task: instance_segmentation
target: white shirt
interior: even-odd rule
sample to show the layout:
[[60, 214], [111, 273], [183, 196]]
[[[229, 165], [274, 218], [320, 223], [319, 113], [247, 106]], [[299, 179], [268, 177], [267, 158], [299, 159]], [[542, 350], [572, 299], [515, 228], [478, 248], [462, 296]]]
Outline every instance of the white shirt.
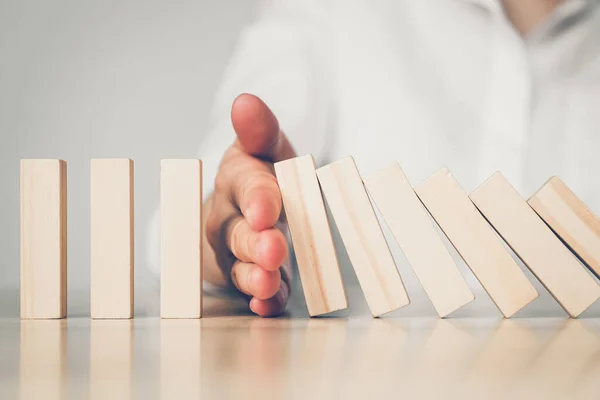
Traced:
[[540, 26], [523, 39], [506, 18], [497, 0], [359, 1], [290, 0], [265, 3], [255, 23], [244, 29], [217, 96], [213, 114], [214, 128], [201, 144], [199, 155], [204, 161], [205, 181], [212, 185], [221, 156], [235, 137], [229, 118], [231, 102], [239, 93], [248, 92], [258, 95], [272, 108], [299, 155], [313, 153], [321, 165], [349, 155], [354, 157], [361, 172], [366, 174], [395, 160], [399, 161], [412, 183], [416, 185], [443, 165], [449, 167], [466, 190], [470, 191], [495, 171], [500, 170], [524, 196], [529, 196], [552, 175], [559, 175], [595, 212], [600, 212], [600, 10], [597, 1], [573, 0], [565, 2]]
[[495, 171], [500, 169], [524, 197], [528, 197], [552, 175], [559, 175], [596, 213], [600, 213], [600, 8], [597, 1], [573, 0], [565, 2], [540, 26], [523, 39], [508, 21], [497, 0], [376, 0], [288, 0], [265, 3], [254, 23], [243, 30], [215, 101], [212, 130], [201, 143], [199, 156], [204, 162], [205, 193], [210, 194], [221, 156], [235, 138], [229, 117], [231, 103], [239, 93], [248, 92], [260, 96], [271, 107], [299, 155], [312, 153], [321, 165], [349, 155], [353, 155], [361, 173], [366, 174], [395, 160], [399, 161], [411, 182], [416, 185], [442, 166], [449, 167], [467, 192], [471, 191]]

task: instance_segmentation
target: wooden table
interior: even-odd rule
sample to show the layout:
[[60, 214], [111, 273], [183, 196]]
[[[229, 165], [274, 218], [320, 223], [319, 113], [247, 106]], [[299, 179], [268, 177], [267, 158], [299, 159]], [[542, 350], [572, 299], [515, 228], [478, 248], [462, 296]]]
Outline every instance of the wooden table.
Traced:
[[537, 398], [552, 399], [581, 398], [598, 399], [600, 392], [600, 318], [571, 320], [561, 317], [500, 319], [497, 313], [488, 317], [464, 315], [442, 320], [429, 316], [399, 315], [378, 319], [371, 318], [365, 304], [355, 304], [352, 312], [340, 313], [338, 317], [308, 319], [301, 303], [293, 304], [288, 315], [275, 319], [261, 319], [245, 313], [241, 301], [208, 298], [205, 307], [205, 317], [199, 320], [161, 320], [156, 317], [137, 317], [132, 320], [91, 320], [86, 317], [73, 317], [63, 320], [20, 321], [16, 318], [0, 318], [0, 398], [47, 399], [71, 398], [114, 399], [180, 399], [191, 398], [292, 399], [345, 398], [370, 399], [387, 398], [502, 399]]

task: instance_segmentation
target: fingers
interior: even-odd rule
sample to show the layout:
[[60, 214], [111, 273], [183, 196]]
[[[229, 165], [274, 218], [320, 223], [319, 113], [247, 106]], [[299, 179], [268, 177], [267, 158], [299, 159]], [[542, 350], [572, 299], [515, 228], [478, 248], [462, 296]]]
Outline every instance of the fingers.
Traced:
[[258, 232], [252, 229], [246, 220], [241, 215], [232, 220], [227, 228], [226, 239], [226, 243], [227, 247], [238, 260], [248, 263], [254, 263], [269, 271], [277, 270], [283, 263], [287, 254], [287, 244], [284, 235], [276, 228], [271, 228]]
[[276, 117], [266, 104], [259, 98], [250, 94], [241, 94], [234, 101], [232, 105], [231, 118], [233, 126], [238, 138], [238, 144], [244, 151], [251, 155], [274, 162], [276, 162], [290, 158], [295, 156], [293, 149], [284, 134], [280, 131], [279, 124]]
[[233, 203], [238, 206], [252, 228], [258, 231], [274, 226], [280, 217], [282, 206], [282, 199], [276, 179], [271, 173], [256, 171], [238, 174], [234, 179], [234, 183], [231, 188], [231, 195]]
[[268, 299], [261, 299], [256, 297], [252, 298], [249, 304], [250, 310], [262, 317], [271, 317], [279, 315], [283, 312], [289, 298], [289, 289], [287, 283], [282, 280], [280, 286], [275, 295]]
[[231, 280], [239, 291], [249, 296], [253, 296], [255, 299], [266, 300], [276, 296], [281, 285], [281, 276], [279, 270], [272, 271], [268, 271], [255, 264], [237, 261], [234, 265], [231, 272]]

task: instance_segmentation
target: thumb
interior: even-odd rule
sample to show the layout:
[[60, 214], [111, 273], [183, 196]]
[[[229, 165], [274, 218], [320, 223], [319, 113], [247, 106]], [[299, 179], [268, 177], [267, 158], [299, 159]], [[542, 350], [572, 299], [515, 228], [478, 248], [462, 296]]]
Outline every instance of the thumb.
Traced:
[[232, 105], [231, 116], [232, 123], [238, 139], [236, 143], [243, 151], [253, 156], [265, 159], [272, 162], [276, 162], [295, 157], [295, 152], [284, 134], [279, 128], [279, 124], [274, 114], [264, 102], [259, 98], [251, 94], [241, 94], [234, 101]]

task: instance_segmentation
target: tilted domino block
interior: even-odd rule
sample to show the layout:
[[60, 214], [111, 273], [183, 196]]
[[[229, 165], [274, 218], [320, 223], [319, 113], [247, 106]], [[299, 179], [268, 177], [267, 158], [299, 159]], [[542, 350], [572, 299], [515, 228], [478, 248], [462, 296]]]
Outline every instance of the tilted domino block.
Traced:
[[90, 235], [91, 271], [90, 277], [91, 311], [91, 318], [110, 319], [132, 318], [133, 314], [134, 259], [133, 180], [133, 161], [128, 159], [91, 159], [91, 190], [90, 197], [91, 231]]
[[545, 224], [528, 204], [500, 173], [496, 173], [469, 195], [472, 200], [486, 218], [571, 317], [576, 317], [586, 309], [600, 297], [600, 287], [586, 270]]
[[405, 306], [410, 302], [402, 281], [357, 169], [352, 158], [349, 157], [318, 169], [317, 175], [352, 264], [373, 316], [378, 316]]
[[66, 317], [67, 281], [67, 225], [66, 165], [65, 161], [57, 160], [28, 159], [21, 161], [20, 192], [21, 235], [20, 242], [21, 261], [20, 268], [20, 314], [22, 319], [41, 319], [62, 318]]
[[161, 290], [161, 318], [200, 318], [202, 306], [202, 239], [201, 235], [202, 201], [202, 164], [200, 160], [161, 160], [161, 167]]
[[600, 220], [566, 185], [559, 177], [552, 177], [542, 188], [529, 199], [528, 203], [548, 225], [578, 256], [596, 276], [600, 277]]
[[290, 231], [309, 314], [313, 316], [347, 308], [347, 299], [324, 205], [316, 175], [314, 160], [310, 155], [275, 163], [275, 170]]
[[447, 168], [443, 168], [415, 188], [416, 193], [489, 295], [504, 316], [508, 318], [534, 300], [538, 295], [536, 290], [486, 221], [482, 216]]
[[395, 163], [364, 179], [364, 183], [379, 210], [430, 299], [440, 317], [446, 316], [475, 299], [473, 294], [441, 239], [423, 205], [418, 198], [399, 165]]

